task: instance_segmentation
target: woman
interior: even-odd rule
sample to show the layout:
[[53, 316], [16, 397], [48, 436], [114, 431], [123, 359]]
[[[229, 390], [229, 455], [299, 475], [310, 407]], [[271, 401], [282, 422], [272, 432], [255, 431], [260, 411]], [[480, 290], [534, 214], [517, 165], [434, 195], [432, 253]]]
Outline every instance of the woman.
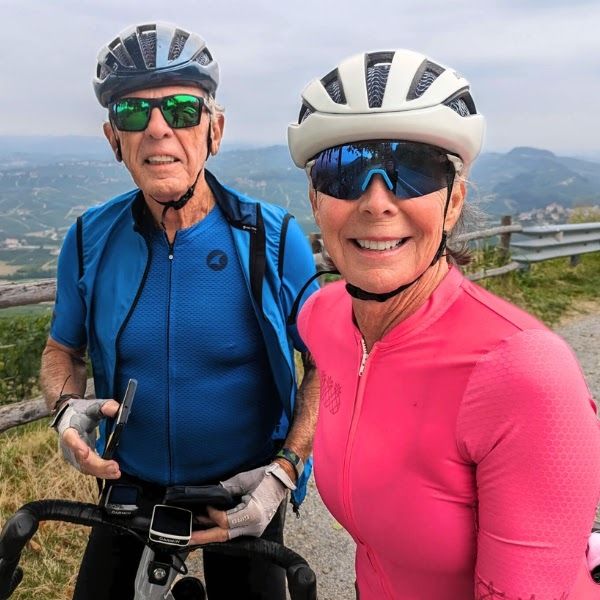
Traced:
[[465, 279], [455, 264], [465, 257], [450, 245], [465, 202], [465, 178], [481, 147], [484, 123], [470, 95], [468, 82], [454, 71], [413, 51], [398, 50], [354, 56], [305, 88], [298, 124], [289, 126], [289, 145], [294, 162], [308, 171], [313, 212], [327, 250], [344, 280], [325, 287], [307, 302], [299, 317], [299, 328], [320, 370], [321, 404], [314, 448], [316, 482], [327, 507], [356, 540], [357, 590], [361, 600], [584, 599], [600, 597], [586, 569], [585, 550], [600, 489], [600, 437], [592, 398], [570, 347], [537, 320]]

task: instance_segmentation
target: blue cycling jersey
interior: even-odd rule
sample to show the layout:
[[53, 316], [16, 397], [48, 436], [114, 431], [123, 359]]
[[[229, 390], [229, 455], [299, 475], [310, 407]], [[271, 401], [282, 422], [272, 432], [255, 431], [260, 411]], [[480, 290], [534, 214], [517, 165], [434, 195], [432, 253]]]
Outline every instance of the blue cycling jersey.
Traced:
[[[143, 195], [136, 189], [87, 210], [67, 232], [58, 261], [56, 302], [50, 334], [52, 339], [70, 348], [86, 348], [93, 367], [96, 397], [119, 399], [127, 373], [123, 371], [121, 339], [133, 331], [127, 329], [146, 286], [152, 264], [154, 222], [148, 215]], [[274, 444], [285, 440], [294, 406], [296, 388], [293, 349], [306, 350], [290, 317], [295, 299], [300, 295], [300, 305], [318, 286], [315, 280], [300, 294], [305, 283], [315, 272], [309, 245], [295, 220], [281, 208], [255, 200], [221, 184], [206, 170], [205, 178], [224, 217], [233, 249], [232, 255], [227, 257], [228, 265], [237, 260], [246, 297], [238, 308], [245, 328], [250, 320], [242, 307], [250, 305], [254, 316], [248, 336], [252, 336], [254, 324], [258, 324], [273, 382], [262, 379], [259, 386], [275, 385], [277, 408], [273, 408], [281, 417], [273, 430]], [[312, 462], [310, 457], [291, 497], [297, 504], [303, 500]], [[216, 245], [205, 259], [211, 267], [226, 266], [223, 255]], [[245, 460], [255, 461], [262, 451], [258, 442], [264, 429], [259, 429]], [[97, 448], [101, 454], [106, 441], [107, 423], [102, 421]], [[196, 296], [187, 314], [201, 313], [204, 299]], [[227, 419], [226, 433], [231, 432], [238, 417], [233, 405]], [[134, 405], [133, 419], [147, 395], [153, 393], [141, 389]], [[186, 406], [194, 409], [185, 425], [197, 422], [195, 410], [203, 406], [190, 400]], [[180, 266], [178, 246], [179, 232], [175, 247], [174, 269]], [[263, 412], [265, 430], [270, 428], [271, 411]], [[145, 349], [152, 353], [154, 337], [150, 335]], [[187, 443], [195, 444], [196, 436], [186, 435]], [[217, 308], [225, 295], [231, 293], [225, 286]], [[164, 347], [157, 352], [165, 360]], [[203, 367], [194, 363], [194, 371]], [[233, 456], [240, 448], [233, 448]], [[244, 460], [236, 456], [231, 460]]]
[[200, 484], [268, 462], [274, 453], [272, 435], [282, 413], [264, 344], [235, 250], [230, 230], [219, 207], [215, 206], [206, 218], [189, 228], [178, 231], [171, 246], [162, 230], [156, 230], [150, 237], [150, 264], [139, 299], [123, 330], [118, 343], [118, 397], [122, 397], [129, 377], [139, 381], [135, 402], [116, 457], [123, 471], [145, 480], [163, 484]]

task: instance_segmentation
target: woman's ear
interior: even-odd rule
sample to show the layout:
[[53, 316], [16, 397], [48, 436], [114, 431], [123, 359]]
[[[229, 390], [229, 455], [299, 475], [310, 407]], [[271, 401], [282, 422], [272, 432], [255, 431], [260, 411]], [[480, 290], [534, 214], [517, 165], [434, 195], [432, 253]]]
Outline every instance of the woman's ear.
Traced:
[[317, 195], [317, 191], [310, 184], [308, 192], [314, 219], [317, 226], [320, 228], [320, 220], [319, 203]]
[[464, 179], [458, 177], [453, 186], [446, 215], [445, 224], [445, 229], [451, 231], [460, 217], [466, 196], [466, 185]]

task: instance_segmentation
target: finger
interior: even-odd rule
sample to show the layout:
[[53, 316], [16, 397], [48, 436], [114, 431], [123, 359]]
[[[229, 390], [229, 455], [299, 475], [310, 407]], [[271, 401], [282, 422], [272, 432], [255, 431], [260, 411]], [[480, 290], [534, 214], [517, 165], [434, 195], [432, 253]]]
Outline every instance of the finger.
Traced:
[[92, 475], [98, 478], [114, 480], [120, 478], [121, 474], [119, 466], [117, 462], [113, 460], [103, 460], [97, 453], [90, 451], [85, 457], [77, 453], [75, 455], [80, 465], [82, 472]]
[[216, 524], [212, 519], [207, 516], [203, 515], [195, 515], [193, 519], [194, 524], [196, 524], [202, 526], [208, 526], [203, 528], [210, 528], [211, 526], [215, 526]]
[[190, 541], [190, 545], [194, 545], [228, 541], [229, 539], [229, 530], [217, 527], [209, 529], [193, 531]]
[[81, 437], [75, 428], [69, 427], [64, 432], [62, 435], [62, 443], [70, 449], [74, 454], [80, 454], [86, 458], [91, 449]]
[[229, 524], [227, 514], [225, 511], [220, 510], [216, 509], [211, 506], [207, 506], [208, 517], [221, 528], [225, 529], [229, 529]]
[[101, 410], [102, 414], [106, 416], [111, 418], [115, 416], [120, 408], [120, 404], [114, 400], [109, 400], [104, 404], [102, 405]]
[[226, 511], [227, 516], [228, 515], [233, 515], [247, 508], [249, 501], [250, 503], [251, 496], [249, 495], [243, 495], [240, 503], [234, 507]]
[[85, 443], [74, 428], [67, 428], [63, 434], [62, 439], [62, 443], [71, 450], [80, 466], [82, 472], [104, 479], [116, 479], [120, 477], [120, 471], [118, 463], [113, 460], [104, 460], [93, 450]]

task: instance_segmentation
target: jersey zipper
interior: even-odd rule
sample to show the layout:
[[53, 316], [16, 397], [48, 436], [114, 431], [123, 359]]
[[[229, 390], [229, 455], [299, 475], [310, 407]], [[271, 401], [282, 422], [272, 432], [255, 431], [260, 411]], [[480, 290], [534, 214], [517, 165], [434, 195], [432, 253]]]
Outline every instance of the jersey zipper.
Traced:
[[[354, 520], [351, 507], [350, 492], [350, 464], [356, 430], [358, 426], [358, 421], [362, 406], [363, 392], [366, 379], [365, 372], [369, 355], [364, 340], [361, 335], [361, 343], [360, 347], [361, 355], [358, 371], [358, 382], [357, 389], [354, 401], [350, 427], [345, 449], [342, 479], [342, 498], [344, 509], [350, 521], [354, 524]], [[356, 531], [355, 524], [352, 528]], [[360, 542], [363, 543], [359, 538]]]
[[171, 384], [170, 378], [171, 372], [170, 356], [171, 340], [171, 309], [172, 287], [172, 277], [174, 254], [174, 249], [177, 233], [176, 231], [172, 242], [169, 241], [165, 232], [165, 236], [168, 246], [168, 258], [169, 262], [168, 279], [168, 293], [166, 323], [167, 327], [166, 344], [167, 383], [167, 408], [166, 413], [167, 439], [167, 443], [169, 462], [169, 481], [172, 481], [173, 471], [173, 458], [170, 421], [171, 410], [171, 400], [170, 396]]
[[[369, 353], [364, 339], [361, 335], [360, 344], [361, 356], [358, 371], [358, 382], [348, 438], [345, 451], [342, 482], [343, 497], [343, 506], [354, 531], [358, 531], [352, 510], [350, 494], [350, 466], [355, 437], [361, 412], [367, 380], [368, 368], [370, 363], [369, 359], [373, 354], [375, 350], [375, 345], [371, 348], [371, 352]], [[379, 565], [377, 560], [370, 547], [361, 537], [357, 535], [357, 540], [364, 546], [367, 557], [374, 571], [377, 573], [382, 591], [391, 599], [393, 597], [387, 587], [385, 578]]]
[[360, 378], [363, 375], [367, 359], [368, 359], [369, 354], [367, 350], [366, 344], [363, 337], [361, 336], [362, 357], [358, 374]]

